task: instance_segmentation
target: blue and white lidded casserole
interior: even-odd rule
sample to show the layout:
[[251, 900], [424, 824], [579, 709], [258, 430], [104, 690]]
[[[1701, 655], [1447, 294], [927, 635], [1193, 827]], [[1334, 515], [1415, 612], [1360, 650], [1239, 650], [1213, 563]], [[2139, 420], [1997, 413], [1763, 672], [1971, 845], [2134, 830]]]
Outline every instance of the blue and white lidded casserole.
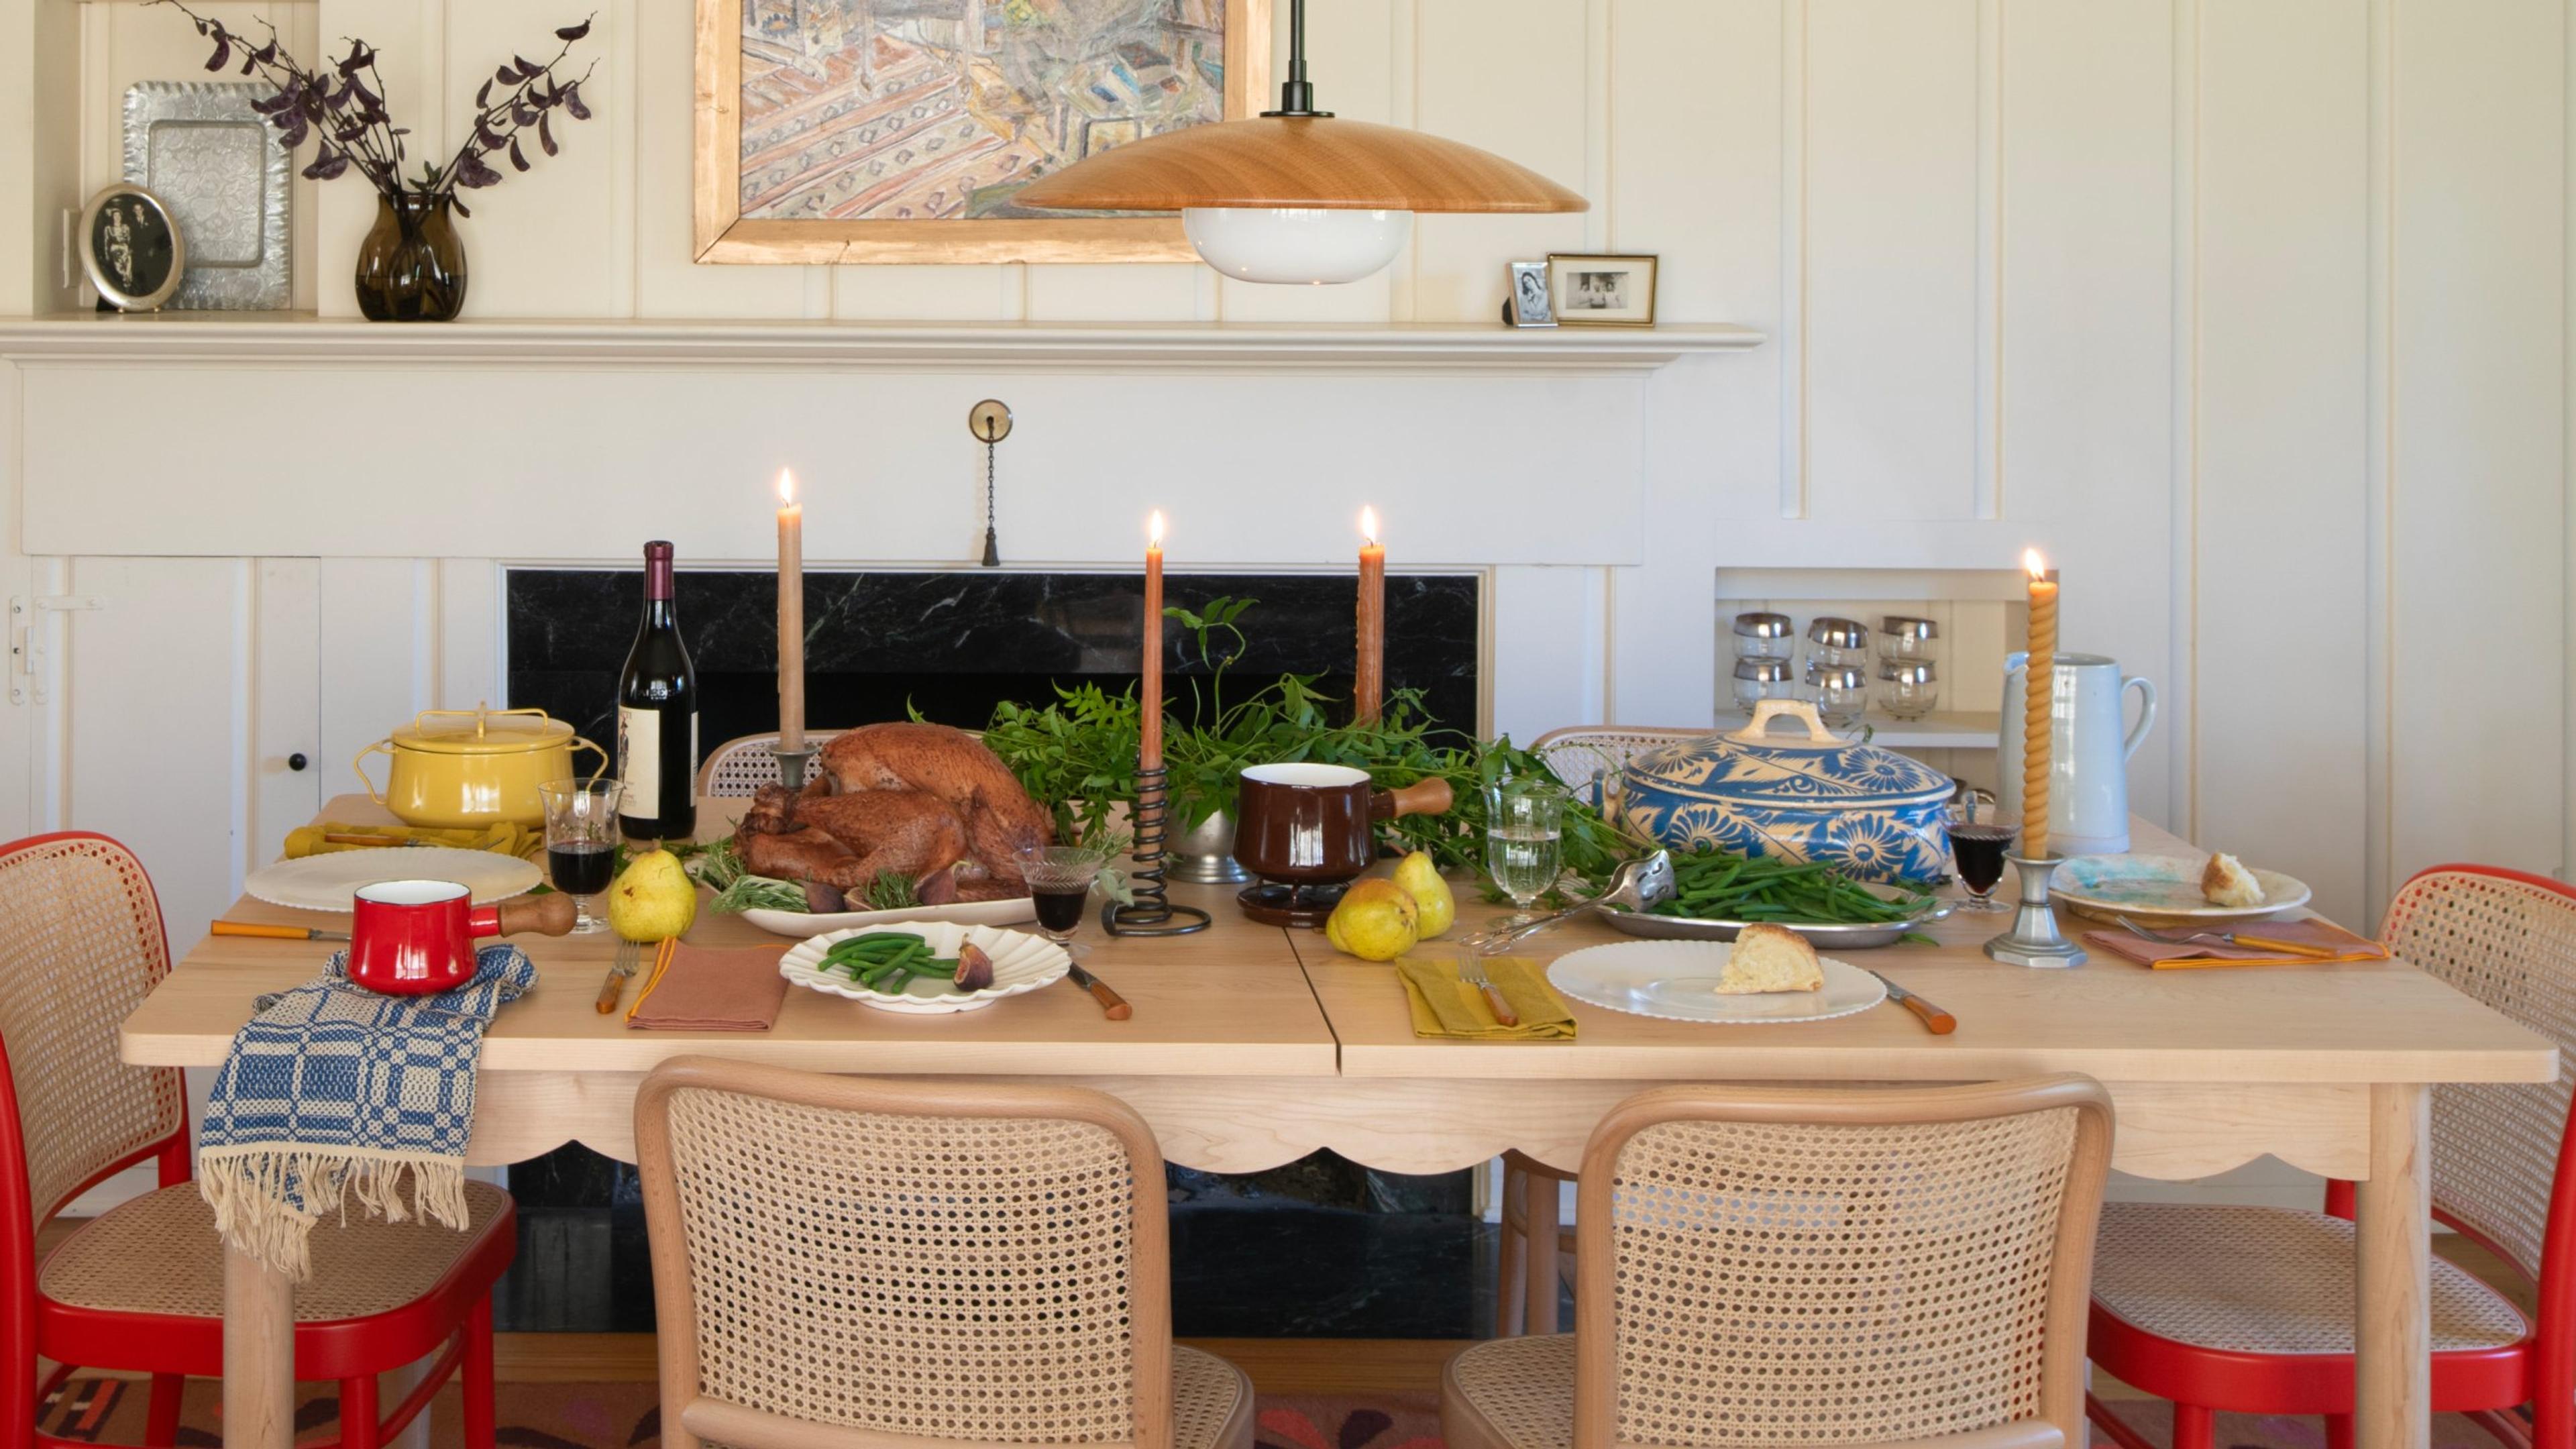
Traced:
[[[1677, 852], [1710, 847], [1749, 856], [1830, 863], [1859, 880], [1920, 885], [1939, 883], [1950, 874], [1943, 815], [1956, 787], [1948, 775], [1889, 749], [1834, 738], [1806, 700], [1764, 700], [1745, 729], [1667, 745], [1631, 758], [1621, 771], [1619, 810], [1628, 825]], [[1807, 736], [1769, 736], [1766, 727], [1779, 716], [1805, 723]]]

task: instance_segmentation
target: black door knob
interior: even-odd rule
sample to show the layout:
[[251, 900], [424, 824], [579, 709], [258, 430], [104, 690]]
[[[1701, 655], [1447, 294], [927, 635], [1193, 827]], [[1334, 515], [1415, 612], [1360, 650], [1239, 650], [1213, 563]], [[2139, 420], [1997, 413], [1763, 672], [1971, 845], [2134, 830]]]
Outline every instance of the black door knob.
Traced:
[[303, 772], [307, 767], [309, 762], [306, 756], [301, 752], [290, 754], [287, 760], [289, 770], [296, 772]]

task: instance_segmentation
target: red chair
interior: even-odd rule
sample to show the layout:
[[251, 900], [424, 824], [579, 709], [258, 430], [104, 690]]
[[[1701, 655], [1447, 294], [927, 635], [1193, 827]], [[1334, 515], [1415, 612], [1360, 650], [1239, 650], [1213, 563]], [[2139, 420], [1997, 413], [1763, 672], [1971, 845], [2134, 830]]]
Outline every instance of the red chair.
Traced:
[[[2571, 1066], [2576, 1068], [2576, 888], [2542, 877], [2485, 866], [2445, 865], [2420, 873], [2400, 891], [2383, 920], [2382, 939], [2401, 957], [2559, 1045], [2563, 1069], [2554, 1083], [2437, 1085], [2431, 1099], [2431, 1192], [2434, 1217], [2505, 1260], [2537, 1288], [2538, 1324], [2462, 1268], [2432, 1259], [2431, 1408], [2467, 1414], [2513, 1449], [2576, 1449], [2576, 1178], [2567, 1171]], [[2334, 1449], [2351, 1444], [2354, 1286], [2352, 1185], [2330, 1183], [2324, 1212], [2133, 1203], [2105, 1207], [2088, 1329], [2092, 1361], [2124, 1382], [2174, 1402], [2175, 1449], [2210, 1449], [2216, 1411], [2324, 1415]], [[2136, 1432], [2088, 1397], [2088, 1417], [2123, 1449], [2151, 1449]]]
[[[157, 900], [143, 866], [118, 842], [90, 833], [62, 833], [0, 846], [0, 1063], [0, 1242], [9, 1256], [0, 1312], [0, 1412], [21, 1445], [75, 1445], [37, 1431], [38, 1412], [78, 1366], [151, 1374], [146, 1443], [174, 1443], [184, 1377], [221, 1375], [223, 1254], [210, 1211], [193, 1185], [182, 1073], [129, 1067], [119, 1061], [118, 1025], [170, 970]], [[491, 1288], [515, 1255], [515, 1210], [506, 1192], [469, 1182], [470, 1230], [373, 1220], [353, 1209], [345, 1227], [329, 1220], [312, 1231], [313, 1277], [297, 1291], [294, 1367], [299, 1379], [338, 1379], [344, 1449], [371, 1449], [407, 1426], [462, 1363], [466, 1444], [486, 1449], [494, 1443]], [[145, 1160], [158, 1164], [160, 1190], [115, 1207], [76, 1230], [38, 1263], [36, 1232], [83, 1190]], [[437, 1353], [435, 1368], [380, 1422], [376, 1376]], [[39, 1355], [57, 1365], [39, 1383]]]

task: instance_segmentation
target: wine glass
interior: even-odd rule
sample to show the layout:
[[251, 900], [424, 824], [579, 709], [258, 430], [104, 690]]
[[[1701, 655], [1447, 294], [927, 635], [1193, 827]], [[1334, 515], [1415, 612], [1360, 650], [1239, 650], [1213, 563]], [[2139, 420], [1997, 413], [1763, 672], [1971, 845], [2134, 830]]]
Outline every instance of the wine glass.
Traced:
[[1973, 800], [1947, 806], [1945, 823], [1958, 879], [1970, 898], [1960, 909], [1973, 912], [2001, 912], [2012, 908], [1991, 899], [2005, 868], [2007, 850], [2018, 834], [2018, 825], [1996, 820], [1978, 821]]
[[1088, 953], [1089, 947], [1073, 940], [1085, 915], [1089, 891], [1108, 859], [1107, 851], [1077, 846], [1047, 846], [1025, 849], [1020, 856], [1021, 869], [1032, 896], [1041, 933], [1076, 959]]
[[573, 933], [594, 933], [608, 928], [605, 920], [593, 912], [596, 898], [610, 887], [614, 876], [615, 851], [620, 837], [619, 816], [622, 783], [612, 778], [558, 780], [539, 785], [545, 815], [548, 873], [554, 888], [574, 898], [577, 912]]
[[1519, 912], [1508, 924], [1523, 924], [1534, 918], [1531, 909], [1556, 883], [1562, 868], [1561, 837], [1564, 808], [1571, 798], [1568, 790], [1553, 781], [1532, 777], [1517, 777], [1495, 781], [1485, 786], [1487, 869], [1499, 889], [1512, 900]]

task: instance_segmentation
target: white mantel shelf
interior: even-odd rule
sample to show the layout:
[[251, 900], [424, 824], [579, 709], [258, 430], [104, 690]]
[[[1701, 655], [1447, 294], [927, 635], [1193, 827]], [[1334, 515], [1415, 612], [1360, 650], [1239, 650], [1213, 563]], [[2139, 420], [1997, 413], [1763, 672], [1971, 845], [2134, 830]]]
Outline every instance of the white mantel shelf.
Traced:
[[1498, 324], [951, 324], [814, 321], [513, 320], [393, 325], [299, 314], [77, 314], [0, 320], [0, 358], [13, 362], [137, 365], [212, 362], [278, 365], [517, 366], [672, 369], [709, 366], [910, 371], [1192, 370], [1642, 375], [1687, 356], [1755, 348], [1766, 339], [1758, 330], [1723, 324], [1686, 324], [1649, 328], [1508, 329]]

